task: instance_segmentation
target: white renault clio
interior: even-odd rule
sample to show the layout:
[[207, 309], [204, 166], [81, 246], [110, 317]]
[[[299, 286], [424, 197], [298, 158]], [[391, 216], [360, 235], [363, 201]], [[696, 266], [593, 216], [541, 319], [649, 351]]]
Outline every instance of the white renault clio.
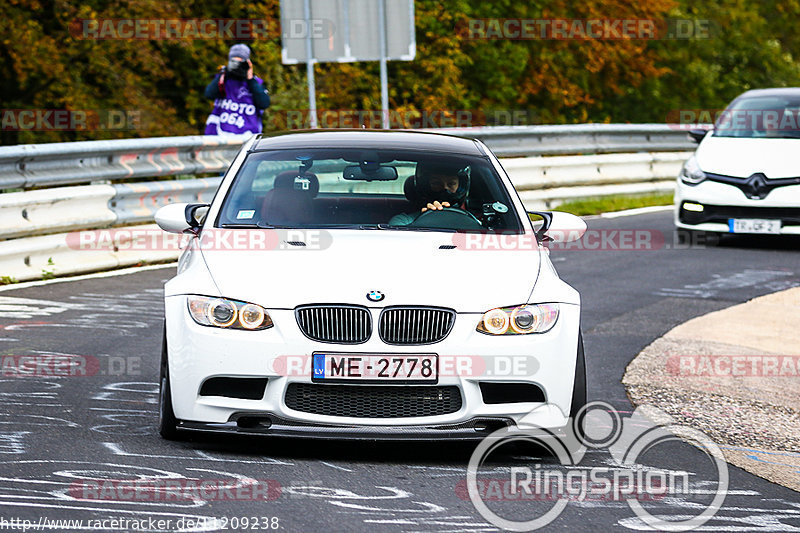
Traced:
[[684, 165], [678, 178], [675, 196], [675, 225], [685, 231], [724, 233], [800, 234], [800, 88], [749, 90], [734, 100], [717, 120], [713, 131], [694, 130], [689, 134], [700, 143], [695, 153]]
[[539, 222], [533, 223], [496, 157], [478, 140], [429, 133], [337, 130], [293, 133], [252, 139], [245, 144], [227, 172], [211, 205], [175, 204], [161, 208], [155, 219], [163, 230], [190, 236], [175, 277], [165, 285], [165, 339], [162, 352], [159, 425], [162, 436], [173, 439], [191, 430], [324, 438], [425, 439], [481, 438], [499, 427], [511, 427], [536, 407], [534, 425], [562, 428], [587, 400], [578, 293], [558, 277], [540, 241], [578, 239], [587, 228], [581, 219], [564, 213], [538, 213]]

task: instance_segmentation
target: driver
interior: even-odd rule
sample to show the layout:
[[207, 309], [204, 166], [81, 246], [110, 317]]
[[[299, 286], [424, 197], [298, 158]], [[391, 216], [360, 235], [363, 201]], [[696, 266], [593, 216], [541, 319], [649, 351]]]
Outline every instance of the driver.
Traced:
[[470, 167], [466, 167], [459, 169], [458, 165], [439, 162], [434, 163], [418, 162], [411, 184], [406, 184], [406, 195], [419, 211], [411, 213], [402, 213], [395, 216], [389, 221], [390, 225], [409, 225], [421, 214], [429, 210], [441, 210], [448, 207], [465, 209], [465, 204], [470, 184]]

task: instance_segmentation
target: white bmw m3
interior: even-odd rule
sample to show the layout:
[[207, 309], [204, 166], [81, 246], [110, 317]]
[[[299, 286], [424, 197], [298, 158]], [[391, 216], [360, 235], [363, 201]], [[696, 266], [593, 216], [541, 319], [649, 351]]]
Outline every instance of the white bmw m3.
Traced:
[[564, 213], [528, 214], [498, 160], [481, 141], [433, 133], [341, 130], [304, 132], [256, 137], [247, 142], [230, 166], [211, 204], [172, 204], [161, 209], [155, 218], [161, 229], [189, 237], [176, 274], [165, 286], [165, 327], [161, 362], [159, 431], [167, 439], [195, 431], [331, 438], [403, 439], [476, 439], [502, 427], [513, 427], [533, 410], [527, 421], [544, 428], [562, 428], [586, 402], [586, 374], [580, 327], [579, 293], [559, 279], [541, 242], [577, 240], [587, 228], [581, 219]]

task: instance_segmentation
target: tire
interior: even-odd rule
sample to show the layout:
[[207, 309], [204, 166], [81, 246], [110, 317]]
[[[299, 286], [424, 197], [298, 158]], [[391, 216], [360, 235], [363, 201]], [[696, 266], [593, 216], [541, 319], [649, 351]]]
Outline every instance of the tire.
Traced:
[[166, 331], [164, 327], [160, 368], [159, 408], [158, 425], [159, 432], [162, 438], [169, 440], [179, 440], [181, 435], [177, 428], [178, 422], [173, 411], [169, 373], [166, 337]]
[[584, 348], [582, 334], [579, 329], [578, 342], [575, 373], [573, 383], [573, 390], [569, 418], [569, 425], [570, 431], [579, 440], [574, 444], [578, 447], [569, 451], [576, 452], [580, 447], [584, 441], [586, 433], [583, 425], [585, 413], [584, 407], [587, 405], [587, 393], [586, 372]]
[[587, 391], [586, 370], [584, 348], [582, 334], [579, 330], [576, 367], [573, 385], [572, 401], [570, 411], [570, 417], [574, 420], [576, 416], [587, 403]]

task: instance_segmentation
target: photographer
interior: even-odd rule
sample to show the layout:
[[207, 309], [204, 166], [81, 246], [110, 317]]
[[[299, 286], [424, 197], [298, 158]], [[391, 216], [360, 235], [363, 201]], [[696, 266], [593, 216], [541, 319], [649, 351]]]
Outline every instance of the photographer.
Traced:
[[214, 107], [206, 122], [205, 135], [237, 135], [261, 132], [263, 111], [270, 105], [270, 97], [261, 79], [253, 75], [253, 67], [250, 59], [251, 49], [245, 44], [236, 44], [229, 50], [227, 66], [222, 68], [205, 90], [205, 97], [214, 100]]

